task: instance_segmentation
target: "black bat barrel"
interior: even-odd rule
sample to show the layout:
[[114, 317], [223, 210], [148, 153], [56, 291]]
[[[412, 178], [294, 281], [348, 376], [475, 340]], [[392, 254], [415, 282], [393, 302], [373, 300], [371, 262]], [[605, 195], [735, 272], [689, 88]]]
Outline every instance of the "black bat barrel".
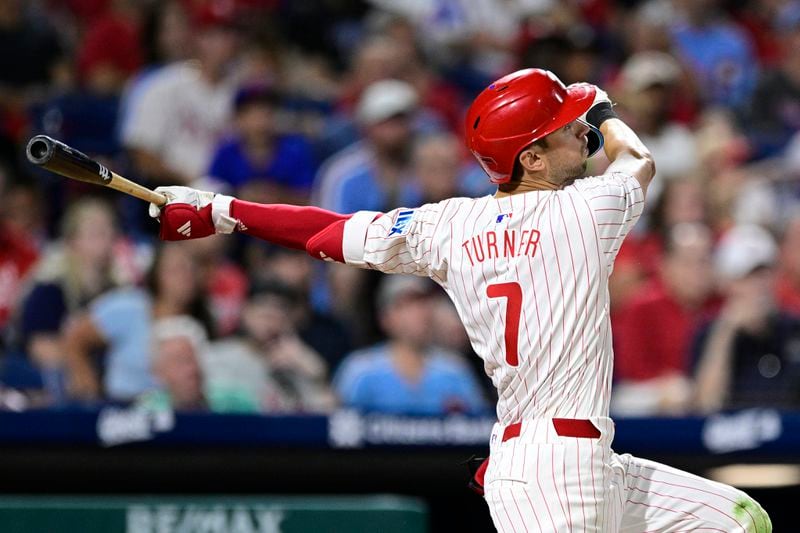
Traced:
[[111, 173], [106, 167], [93, 160], [83, 153], [63, 143], [45, 135], [37, 135], [30, 139], [26, 148], [26, 154], [29, 161], [36, 165], [68, 177], [89, 183], [100, 185], [107, 185], [111, 180]]

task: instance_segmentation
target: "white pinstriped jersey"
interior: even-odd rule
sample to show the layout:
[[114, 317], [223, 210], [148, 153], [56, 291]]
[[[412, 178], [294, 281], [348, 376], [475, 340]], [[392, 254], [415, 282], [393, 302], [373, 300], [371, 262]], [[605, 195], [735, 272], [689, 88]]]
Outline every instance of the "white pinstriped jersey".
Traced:
[[634, 177], [616, 172], [602, 176], [580, 179], [559, 191], [538, 191], [504, 197], [455, 198], [413, 209], [399, 208], [380, 216], [373, 212], [358, 212], [345, 224], [344, 247], [345, 262], [390, 273], [403, 273], [429, 276], [444, 288], [456, 307], [475, 350], [498, 391], [497, 417], [501, 425], [538, 417], [584, 418], [608, 415], [613, 363], [609, 314], [608, 278], [621, 243], [642, 212], [644, 194]]

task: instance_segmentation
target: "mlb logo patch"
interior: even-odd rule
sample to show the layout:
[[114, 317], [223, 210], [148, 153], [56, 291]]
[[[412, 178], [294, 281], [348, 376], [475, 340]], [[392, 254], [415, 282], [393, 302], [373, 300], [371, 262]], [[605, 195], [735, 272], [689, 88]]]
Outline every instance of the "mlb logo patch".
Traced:
[[496, 222], [496, 223], [500, 223], [505, 219], [509, 219], [512, 217], [512, 213], [510, 211], [509, 213], [505, 213], [497, 215]]
[[406, 235], [410, 229], [410, 225], [415, 209], [410, 209], [408, 210], [404, 210], [399, 212], [396, 219], [387, 236], [387, 238], [397, 235]]

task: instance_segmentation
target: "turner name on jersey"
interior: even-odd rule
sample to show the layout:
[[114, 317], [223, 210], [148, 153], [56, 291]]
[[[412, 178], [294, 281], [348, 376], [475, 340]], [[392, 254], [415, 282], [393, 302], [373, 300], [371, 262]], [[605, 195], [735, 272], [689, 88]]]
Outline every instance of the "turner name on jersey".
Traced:
[[464, 241], [461, 245], [472, 266], [483, 262], [488, 259], [507, 259], [522, 255], [531, 257], [535, 255], [540, 235], [539, 231], [535, 229], [523, 229], [507, 228], [501, 231], [490, 230], [474, 236]]

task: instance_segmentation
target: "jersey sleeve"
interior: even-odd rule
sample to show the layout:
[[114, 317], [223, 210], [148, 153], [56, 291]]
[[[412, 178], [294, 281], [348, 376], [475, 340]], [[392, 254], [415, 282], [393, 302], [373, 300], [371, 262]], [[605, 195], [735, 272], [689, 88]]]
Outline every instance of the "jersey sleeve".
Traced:
[[442, 204], [427, 204], [417, 208], [398, 208], [386, 213], [367, 211], [356, 212], [345, 224], [343, 243], [343, 256], [347, 264], [381, 271], [387, 273], [398, 273], [428, 276], [440, 283], [446, 282], [447, 269], [446, 259], [441, 258], [439, 251], [443, 245], [442, 238], [435, 233], [442, 214]]
[[585, 199], [594, 216], [600, 248], [605, 254], [609, 271], [612, 267], [614, 260], [626, 236], [641, 216], [644, 205], [644, 192], [638, 181], [631, 175], [619, 172], [613, 172], [602, 176], [583, 179], [576, 181], [574, 185], [579, 194]]

